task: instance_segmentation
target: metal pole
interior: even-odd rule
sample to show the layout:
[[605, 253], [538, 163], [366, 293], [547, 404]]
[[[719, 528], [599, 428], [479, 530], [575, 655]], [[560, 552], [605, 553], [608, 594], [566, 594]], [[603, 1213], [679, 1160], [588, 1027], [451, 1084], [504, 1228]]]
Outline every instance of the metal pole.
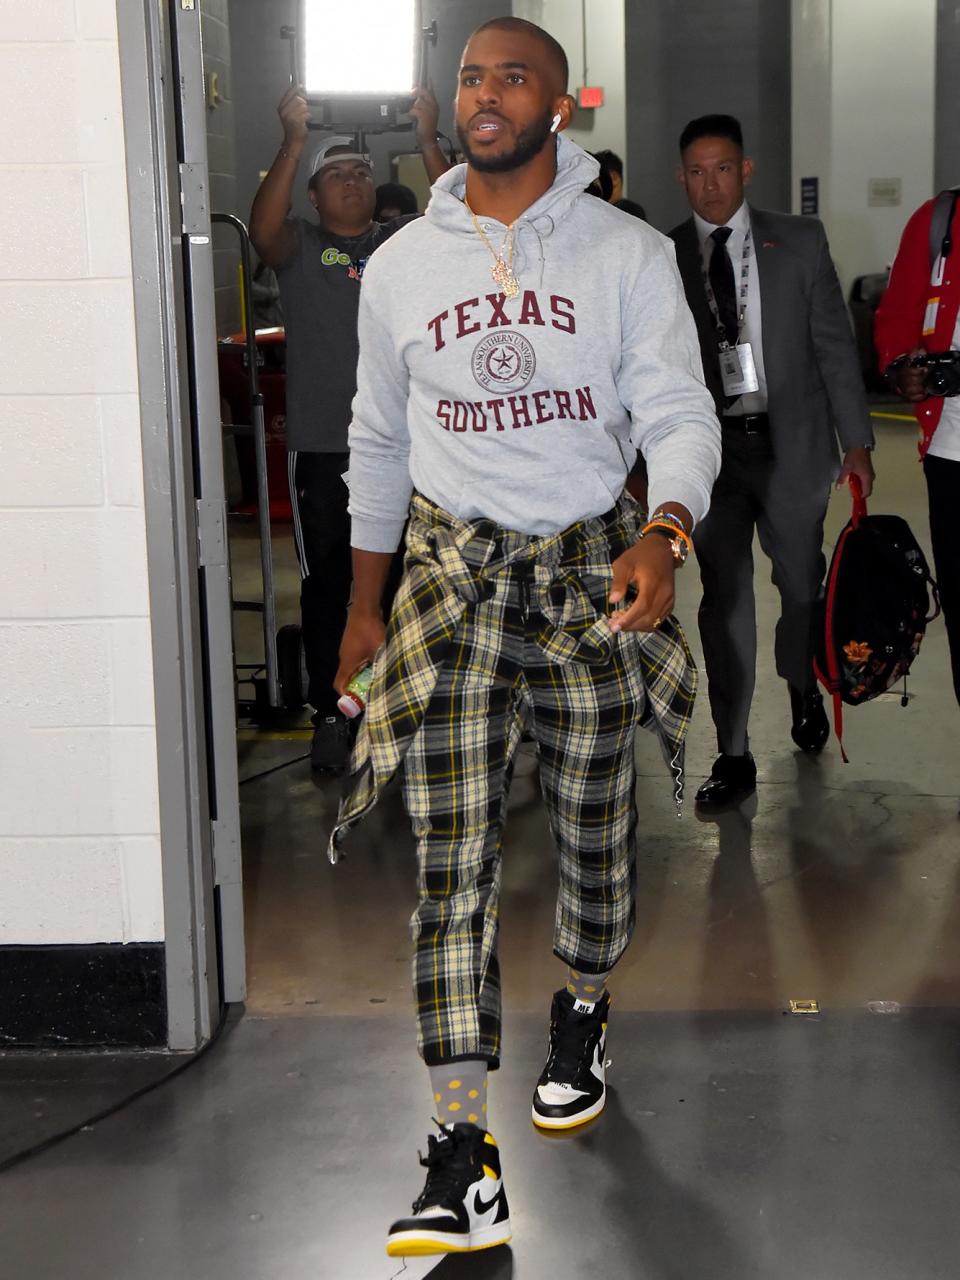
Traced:
[[241, 270], [246, 282], [243, 297], [246, 351], [250, 378], [252, 422], [256, 464], [258, 523], [263, 590], [263, 634], [266, 680], [269, 704], [274, 710], [281, 706], [276, 640], [277, 624], [274, 585], [269, 490], [268, 486], [264, 402], [259, 386], [256, 336], [253, 319], [249, 233], [242, 220], [231, 214], [213, 213], [210, 221], [232, 226], [239, 234], [241, 254]]

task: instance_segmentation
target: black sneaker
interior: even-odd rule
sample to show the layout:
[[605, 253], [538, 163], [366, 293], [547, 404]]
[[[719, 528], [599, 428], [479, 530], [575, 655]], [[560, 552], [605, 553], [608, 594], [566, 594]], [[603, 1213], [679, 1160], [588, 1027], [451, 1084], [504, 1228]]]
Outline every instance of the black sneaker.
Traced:
[[339, 775], [345, 771], [349, 758], [352, 742], [352, 738], [348, 721], [340, 715], [322, 717], [318, 714], [314, 718], [314, 731], [310, 752], [311, 770]]
[[533, 1097], [532, 1120], [537, 1127], [554, 1130], [573, 1128], [599, 1115], [605, 1104], [605, 1044], [610, 997], [608, 992], [591, 1009], [573, 997], [565, 988], [554, 994], [551, 1011], [550, 1052]]
[[493, 1136], [473, 1124], [459, 1123], [439, 1127], [439, 1134], [428, 1137], [428, 1154], [419, 1161], [428, 1171], [424, 1190], [413, 1205], [413, 1216], [395, 1221], [389, 1230], [386, 1251], [392, 1257], [422, 1256], [480, 1250], [507, 1243], [511, 1238], [508, 1205], [503, 1187], [499, 1151]]

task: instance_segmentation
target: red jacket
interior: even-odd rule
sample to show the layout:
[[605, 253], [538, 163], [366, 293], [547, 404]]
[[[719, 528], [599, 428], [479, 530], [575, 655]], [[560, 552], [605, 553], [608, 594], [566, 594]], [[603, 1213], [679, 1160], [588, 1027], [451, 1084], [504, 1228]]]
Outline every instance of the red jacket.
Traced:
[[[956, 208], [952, 226], [953, 250], [947, 258], [943, 281], [934, 285], [929, 242], [934, 200], [929, 200], [915, 212], [906, 225], [892, 270], [888, 287], [877, 311], [874, 336], [881, 370], [885, 370], [891, 361], [915, 348], [936, 352], [950, 350], [960, 303], [960, 201]], [[921, 430], [920, 455], [925, 455], [938, 424], [943, 407], [943, 397], [929, 397], [913, 406]]]

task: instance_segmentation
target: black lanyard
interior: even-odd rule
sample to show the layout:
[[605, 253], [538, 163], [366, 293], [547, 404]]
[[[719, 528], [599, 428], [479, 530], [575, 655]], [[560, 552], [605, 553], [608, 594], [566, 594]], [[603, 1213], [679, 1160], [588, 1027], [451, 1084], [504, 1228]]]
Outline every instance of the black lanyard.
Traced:
[[[746, 314], [749, 284], [749, 269], [752, 245], [751, 246], [752, 229], [748, 228], [745, 234], [741, 258], [741, 273], [738, 293], [739, 297], [738, 326], [737, 343], [742, 333]], [[717, 326], [718, 334], [725, 331], [719, 315], [719, 311], [712, 286], [711, 286], [701, 250], [701, 273], [708, 304]], [[725, 336], [719, 343], [721, 349], [731, 345]], [[728, 252], [725, 245], [721, 246], [717, 245], [715, 249], [722, 248], [724, 252]]]

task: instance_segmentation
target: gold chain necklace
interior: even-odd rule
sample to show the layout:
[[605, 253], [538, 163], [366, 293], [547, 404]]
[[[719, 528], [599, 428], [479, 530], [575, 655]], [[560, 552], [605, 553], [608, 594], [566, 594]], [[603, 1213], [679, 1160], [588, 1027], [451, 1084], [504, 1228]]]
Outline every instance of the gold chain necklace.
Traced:
[[474, 227], [494, 259], [494, 264], [491, 271], [492, 278], [508, 298], [513, 298], [519, 295], [520, 287], [513, 270], [514, 236], [515, 223], [509, 224], [501, 250], [497, 251], [486, 234], [476, 215], [464, 199], [464, 203], [472, 220]]

